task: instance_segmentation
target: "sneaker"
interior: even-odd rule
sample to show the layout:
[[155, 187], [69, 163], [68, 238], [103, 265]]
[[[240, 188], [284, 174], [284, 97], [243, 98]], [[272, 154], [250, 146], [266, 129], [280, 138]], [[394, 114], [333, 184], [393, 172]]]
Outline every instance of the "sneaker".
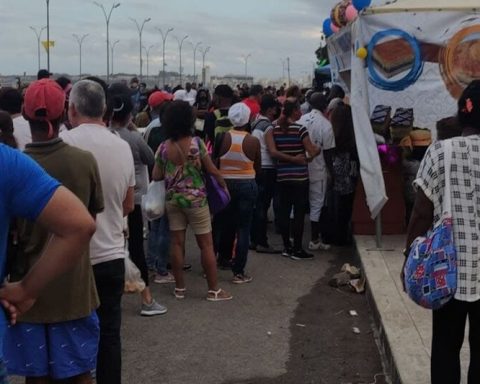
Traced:
[[285, 248], [282, 252], [282, 256], [285, 257], [291, 257], [293, 254], [293, 250], [290, 248]]
[[235, 275], [232, 281], [233, 284], [241, 284], [250, 283], [253, 279], [252, 277], [245, 274], [238, 274], [236, 275]]
[[310, 241], [308, 248], [308, 249], [312, 251], [319, 250], [328, 250], [332, 247], [330, 245], [326, 244], [319, 240], [315, 241]]
[[167, 308], [158, 303], [154, 300], [149, 304], [143, 303], [142, 302], [141, 312], [141, 316], [153, 316], [165, 314], [167, 312]]
[[175, 278], [174, 277], [171, 273], [168, 272], [164, 275], [160, 275], [162, 274], [157, 273], [154, 278], [154, 282], [158, 284], [162, 284], [173, 283], [175, 282]]
[[259, 253], [272, 254], [276, 254], [280, 253], [280, 250], [276, 249], [269, 245], [266, 246], [258, 245], [256, 247], [256, 252]]
[[308, 253], [302, 249], [303, 250], [297, 251], [296, 251], [289, 257], [293, 260], [300, 260], [313, 259], [314, 255], [309, 253]]

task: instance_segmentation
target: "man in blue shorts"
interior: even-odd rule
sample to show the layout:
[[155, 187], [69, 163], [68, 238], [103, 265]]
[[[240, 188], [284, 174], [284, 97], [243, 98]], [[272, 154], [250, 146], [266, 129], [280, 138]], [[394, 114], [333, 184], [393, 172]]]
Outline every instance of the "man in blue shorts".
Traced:
[[[95, 369], [97, 357], [99, 334], [99, 325], [95, 310], [99, 304], [93, 273], [88, 252], [85, 248], [80, 261], [74, 268], [58, 277], [41, 293], [33, 307], [19, 318], [17, 325], [9, 327], [6, 334], [4, 351], [7, 370], [9, 374], [24, 376], [29, 384], [49, 383], [53, 380], [66, 380], [70, 383], [81, 384], [92, 383], [91, 371]], [[54, 80], [44, 79], [32, 83], [25, 92], [23, 114], [29, 122], [32, 135], [32, 143], [26, 146], [25, 153], [31, 157], [43, 168], [77, 196], [87, 209], [93, 218], [103, 210], [103, 198], [99, 173], [96, 161], [90, 153], [68, 145], [58, 138], [58, 130], [64, 114], [65, 93]], [[52, 235], [40, 225], [26, 220], [18, 220], [18, 249], [16, 257], [10, 263], [10, 281], [20, 281], [29, 271]]]

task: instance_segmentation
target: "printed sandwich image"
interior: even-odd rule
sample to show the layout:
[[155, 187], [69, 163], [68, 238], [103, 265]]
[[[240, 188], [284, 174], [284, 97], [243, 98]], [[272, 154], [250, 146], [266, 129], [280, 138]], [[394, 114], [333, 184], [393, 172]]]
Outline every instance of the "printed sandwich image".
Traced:
[[414, 63], [415, 58], [413, 49], [407, 41], [401, 38], [398, 38], [377, 44], [373, 50], [373, 61], [380, 73], [388, 79], [411, 69]]

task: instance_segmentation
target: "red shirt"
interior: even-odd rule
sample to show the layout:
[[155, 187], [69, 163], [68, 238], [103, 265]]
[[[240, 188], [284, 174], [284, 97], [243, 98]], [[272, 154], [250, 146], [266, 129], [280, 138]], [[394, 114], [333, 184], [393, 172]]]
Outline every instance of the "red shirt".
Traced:
[[242, 101], [242, 102], [246, 104], [249, 108], [251, 112], [250, 117], [250, 121], [253, 121], [257, 116], [260, 112], [260, 106], [257, 100], [248, 98], [247, 98]]

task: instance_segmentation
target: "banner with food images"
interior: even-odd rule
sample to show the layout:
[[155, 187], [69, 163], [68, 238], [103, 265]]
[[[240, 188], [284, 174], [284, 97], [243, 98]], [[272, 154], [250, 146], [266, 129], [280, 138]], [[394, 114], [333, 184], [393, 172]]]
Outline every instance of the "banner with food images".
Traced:
[[352, 26], [351, 99], [361, 166], [362, 179], [366, 190], [367, 200], [372, 216], [376, 216], [387, 200], [376, 143], [381, 135], [387, 144], [407, 146], [426, 146], [436, 139], [436, 124], [439, 120], [455, 115], [457, 108], [457, 100], [466, 86], [474, 79], [480, 79], [480, 14], [470, 10], [461, 11], [423, 10], [418, 12], [408, 11], [385, 13], [367, 13], [360, 16]]

